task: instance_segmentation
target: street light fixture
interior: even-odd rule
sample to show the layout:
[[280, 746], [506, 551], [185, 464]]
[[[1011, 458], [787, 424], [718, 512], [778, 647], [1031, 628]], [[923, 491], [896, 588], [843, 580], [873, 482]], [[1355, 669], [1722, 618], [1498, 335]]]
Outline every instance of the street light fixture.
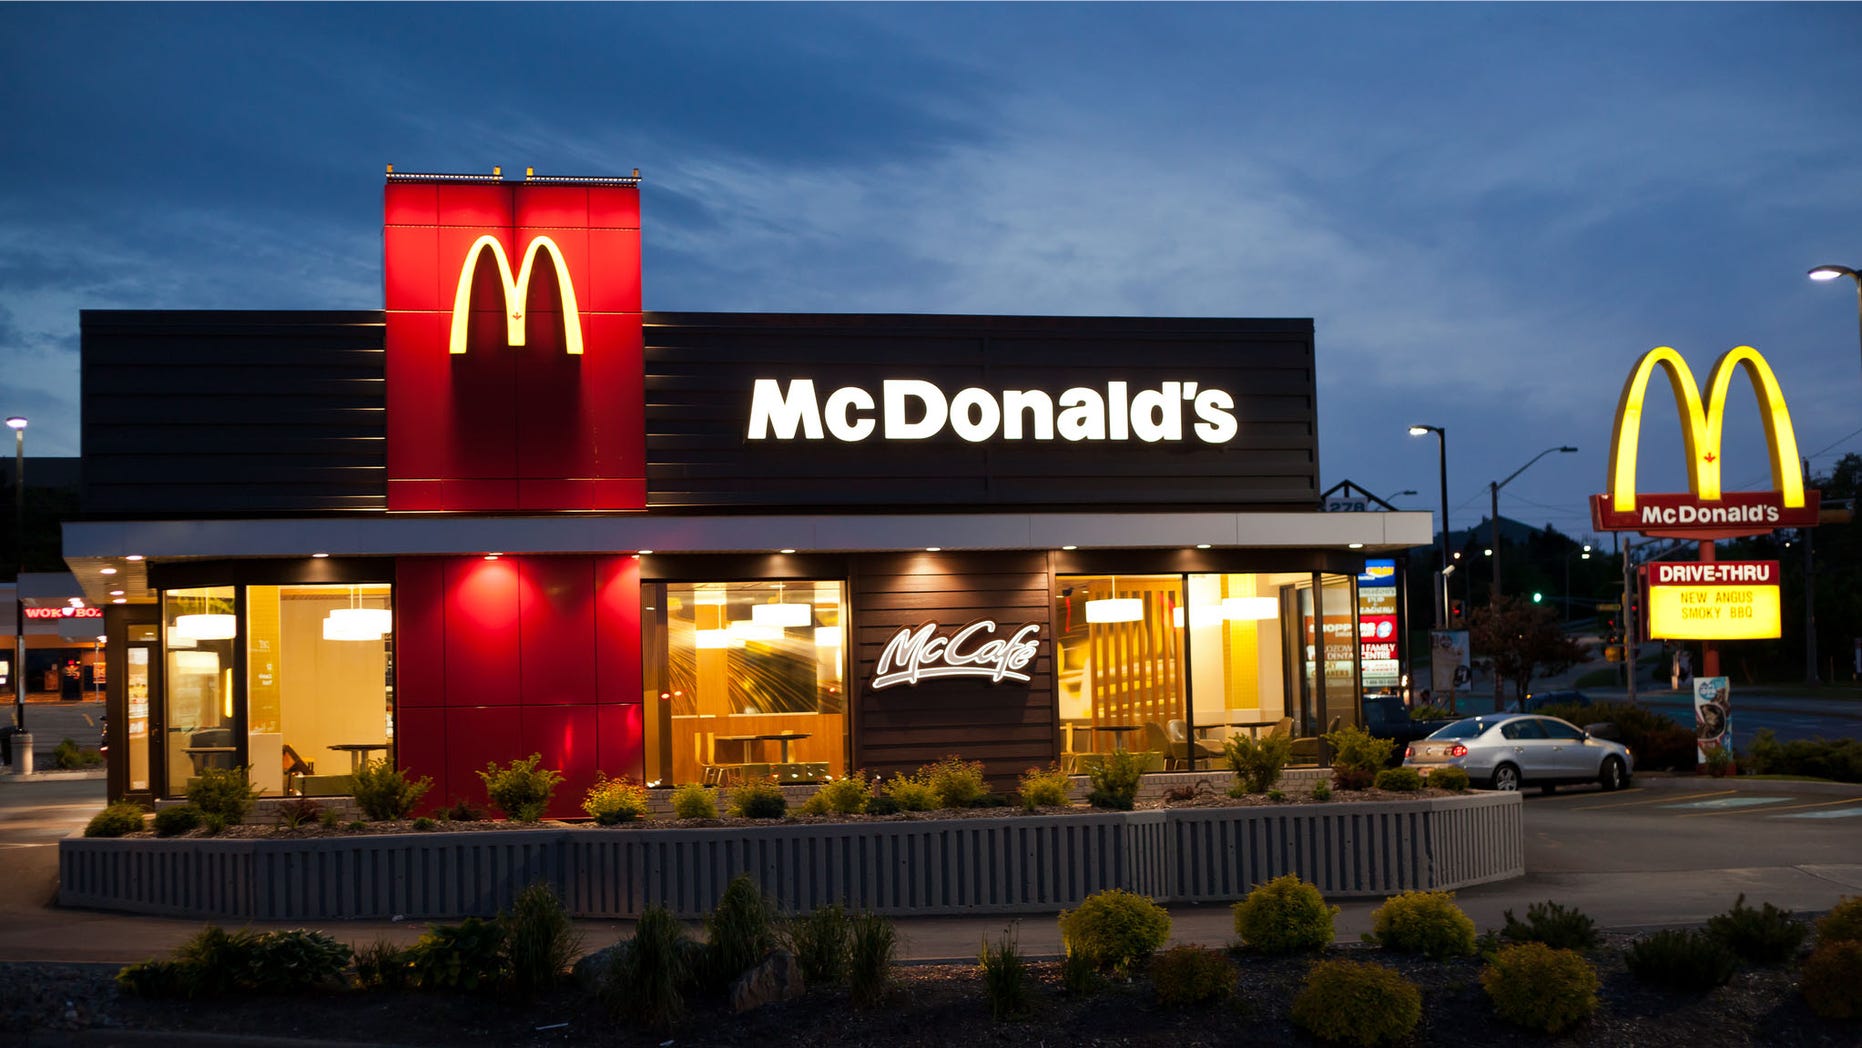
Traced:
[[1858, 303], [1858, 330], [1862, 333], [1862, 273], [1849, 267], [1836, 265], [1820, 265], [1808, 271], [1810, 279], [1822, 282], [1832, 281], [1846, 276], [1856, 283]]
[[1580, 550], [1567, 551], [1564, 560], [1565, 583], [1564, 588], [1564, 618], [1567, 624], [1571, 618], [1570, 567], [1572, 556], [1578, 556], [1586, 560], [1591, 559], [1592, 547], [1589, 543], [1584, 543]]
[[[1552, 453], [1574, 453], [1579, 449], [1571, 446], [1556, 446], [1540, 452], [1504, 479], [1497, 482], [1490, 482], [1491, 510], [1491, 558], [1492, 572], [1489, 608], [1495, 608], [1501, 595], [1501, 543], [1498, 501], [1498, 494], [1501, 489], [1545, 456]], [[1500, 709], [1503, 683], [1497, 671], [1494, 675], [1494, 696], [1496, 713]]]
[[24, 546], [24, 476], [23, 437], [29, 421], [24, 416], [11, 416], [4, 421], [16, 434], [16, 467], [14, 475], [16, 568], [15, 583], [15, 663], [12, 669], [15, 698], [14, 768], [27, 774], [32, 771], [31, 741], [25, 718], [25, 682], [26, 640], [24, 630], [23, 592]]
[[1436, 596], [1436, 627], [1441, 630], [1447, 627], [1448, 602], [1447, 587], [1447, 569], [1449, 565], [1448, 546], [1448, 488], [1446, 476], [1446, 439], [1444, 427], [1417, 424], [1409, 427], [1408, 432], [1411, 436], [1421, 436], [1432, 433], [1437, 437], [1441, 508], [1438, 575], [1440, 582]]

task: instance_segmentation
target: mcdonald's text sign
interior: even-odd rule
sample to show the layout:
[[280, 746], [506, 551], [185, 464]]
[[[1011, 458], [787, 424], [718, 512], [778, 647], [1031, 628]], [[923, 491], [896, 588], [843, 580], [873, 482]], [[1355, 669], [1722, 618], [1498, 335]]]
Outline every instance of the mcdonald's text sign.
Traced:
[[384, 278], [387, 315], [386, 420], [389, 510], [394, 511], [534, 511], [639, 509], [646, 505], [638, 187], [631, 179], [538, 180], [390, 175], [384, 194]]
[[[1793, 425], [1777, 379], [1763, 357], [1750, 346], [1739, 346], [1723, 355], [1710, 372], [1705, 400], [1686, 361], [1671, 347], [1658, 347], [1643, 356], [1627, 380], [1620, 396], [1609, 461], [1609, 492], [1592, 497], [1593, 527], [1608, 531], [1637, 531], [1652, 536], [1692, 539], [1716, 539], [1763, 533], [1779, 528], [1816, 526], [1818, 520], [1820, 493], [1804, 489]], [[1684, 493], [1639, 493], [1635, 479], [1644, 401], [1649, 380], [1658, 369], [1667, 376], [1678, 406], [1691, 491]], [[1722, 442], [1726, 398], [1735, 373], [1744, 370], [1754, 390], [1766, 436], [1773, 483], [1771, 491], [1727, 492], [1721, 490]]]

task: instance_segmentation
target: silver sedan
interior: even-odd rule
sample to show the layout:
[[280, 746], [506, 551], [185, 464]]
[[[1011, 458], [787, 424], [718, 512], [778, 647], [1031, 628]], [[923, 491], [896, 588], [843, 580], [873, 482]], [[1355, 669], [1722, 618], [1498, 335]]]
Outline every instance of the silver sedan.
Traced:
[[1494, 714], [1461, 719], [1410, 745], [1405, 754], [1403, 765], [1417, 769], [1426, 779], [1433, 770], [1447, 765], [1463, 768], [1474, 782], [1498, 790], [1518, 790], [1523, 784], [1538, 785], [1549, 793], [1559, 784], [1596, 782], [1605, 790], [1616, 790], [1628, 785], [1633, 773], [1633, 756], [1627, 746], [1594, 737], [1582, 729], [1558, 718], [1521, 714]]

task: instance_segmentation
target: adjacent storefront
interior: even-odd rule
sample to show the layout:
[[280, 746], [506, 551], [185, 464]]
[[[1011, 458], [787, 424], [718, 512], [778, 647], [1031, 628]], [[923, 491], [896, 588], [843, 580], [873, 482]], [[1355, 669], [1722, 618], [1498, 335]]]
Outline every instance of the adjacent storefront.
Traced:
[[83, 321], [86, 520], [66, 527], [66, 556], [92, 602], [106, 608], [113, 796], [173, 797], [204, 767], [242, 767], [271, 794], [336, 792], [353, 766], [384, 757], [434, 780], [433, 803], [483, 797], [476, 770], [535, 752], [565, 773], [564, 814], [599, 773], [664, 785], [768, 776], [787, 782], [908, 769], [953, 754], [982, 761], [996, 778], [1123, 748], [1166, 768], [1206, 765], [1227, 733], [1280, 731], [1304, 738], [1356, 717], [1362, 690], [1400, 687], [1401, 601], [1391, 554], [1430, 540], [1428, 514], [1320, 514], [1312, 322], [1308, 320], [656, 313], [641, 310], [638, 189], [634, 180], [390, 175], [385, 192], [385, 310], [346, 312], [86, 312]]

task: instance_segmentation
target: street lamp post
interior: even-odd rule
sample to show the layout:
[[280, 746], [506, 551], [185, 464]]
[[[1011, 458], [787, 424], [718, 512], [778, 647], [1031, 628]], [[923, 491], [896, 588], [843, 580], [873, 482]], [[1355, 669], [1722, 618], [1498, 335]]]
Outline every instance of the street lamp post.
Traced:
[[15, 535], [16, 557], [15, 594], [15, 663], [12, 669], [15, 698], [14, 767], [19, 774], [30, 774], [33, 770], [32, 740], [27, 730], [25, 709], [26, 645], [23, 604], [24, 534], [24, 472], [23, 439], [28, 420], [21, 415], [6, 418], [6, 424], [16, 435], [15, 504]]
[[[1578, 449], [1571, 446], [1556, 446], [1540, 452], [1504, 479], [1497, 482], [1490, 482], [1491, 508], [1491, 582], [1489, 608], [1496, 608], [1501, 595], [1501, 540], [1499, 519], [1498, 494], [1500, 490], [1545, 456], [1552, 453], [1575, 453]], [[1502, 698], [1502, 680], [1497, 671], [1494, 675], [1494, 695], [1496, 712], [1500, 709]]]
[[1850, 267], [1835, 265], [1820, 265], [1808, 271], [1808, 276], [1814, 281], [1831, 281], [1846, 276], [1856, 283], [1858, 306], [1858, 325], [1859, 335], [1862, 335], [1862, 274]]
[[1443, 629], [1448, 626], [1447, 570], [1449, 566], [1448, 545], [1448, 487], [1446, 477], [1445, 427], [1422, 425], [1412, 425], [1408, 431], [1411, 436], [1419, 436], [1432, 433], [1438, 438], [1438, 463], [1440, 487], [1441, 511], [1439, 542], [1438, 586], [1436, 586], [1436, 628]]
[[1581, 555], [1581, 559], [1590, 559], [1592, 548], [1590, 544], [1584, 543], [1580, 551], [1568, 551], [1564, 558], [1564, 572], [1565, 576], [1564, 589], [1564, 618], [1567, 625], [1571, 619], [1570, 566], [1571, 560], [1574, 555]]

